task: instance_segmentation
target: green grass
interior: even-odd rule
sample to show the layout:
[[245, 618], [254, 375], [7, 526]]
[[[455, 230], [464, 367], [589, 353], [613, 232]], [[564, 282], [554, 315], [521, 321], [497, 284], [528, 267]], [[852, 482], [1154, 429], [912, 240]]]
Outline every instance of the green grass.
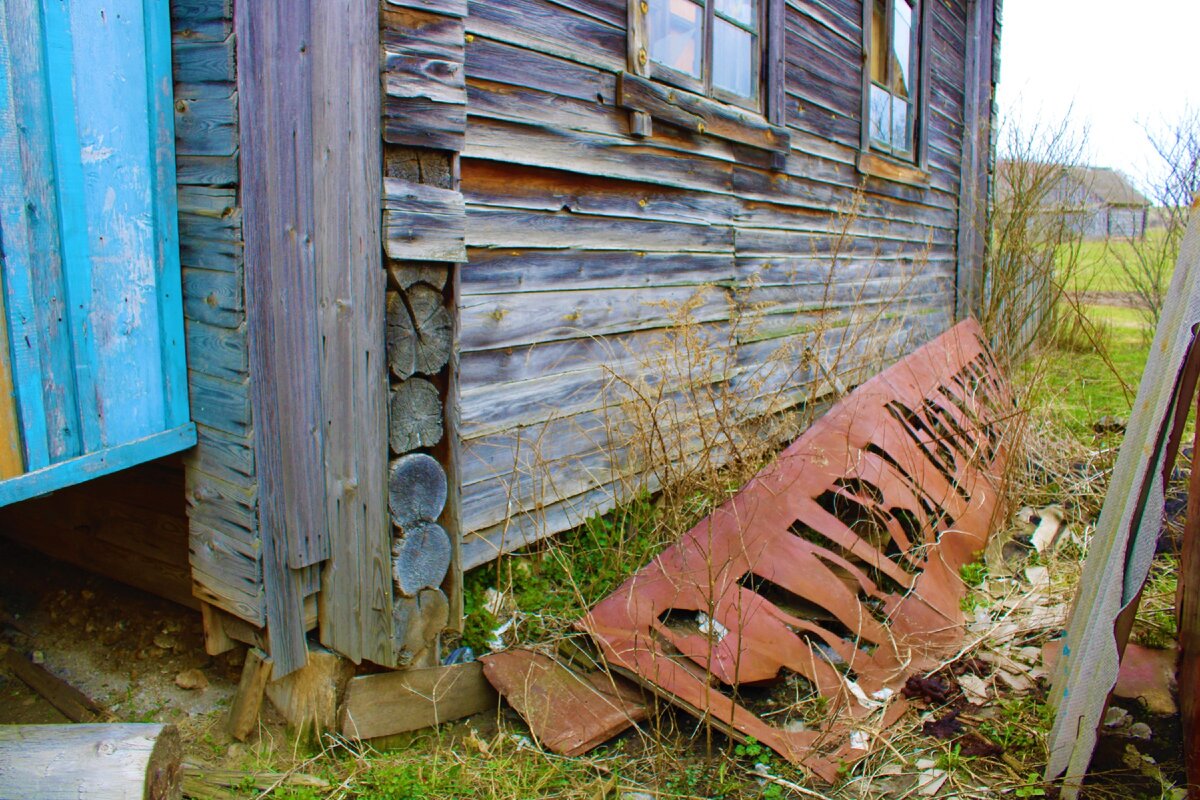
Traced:
[[605, 597], [661, 550], [664, 543], [655, 505], [649, 495], [641, 494], [609, 513], [589, 518], [582, 526], [519, 553], [503, 556], [494, 563], [466, 574], [464, 599], [467, 621], [462, 642], [479, 653], [486, 652], [492, 630], [504, 622], [483, 608], [489, 587], [504, 592], [512, 610], [523, 620], [518, 636], [525, 642], [539, 642], [564, 631], [567, 625], [581, 618], [592, 605]]
[[1045, 403], [1064, 420], [1069, 430], [1078, 436], [1090, 437], [1093, 424], [1104, 416], [1127, 418], [1145, 366], [1151, 333], [1135, 309], [1111, 306], [1084, 306], [1082, 310], [1091, 323], [1101, 349], [1089, 348], [1082, 351], [1062, 349], [1052, 350], [1044, 367], [1046, 373], [1040, 401]]
[[[1090, 240], [1079, 243], [1077, 266], [1066, 282], [1066, 288], [1071, 291], [1126, 292], [1131, 291], [1129, 279], [1121, 265], [1123, 259], [1130, 264], [1135, 263], [1134, 245], [1127, 240], [1115, 239], [1110, 241], [1104, 240]], [[1161, 230], [1152, 230], [1147, 232], [1146, 246], [1157, 249], [1161, 248], [1161, 240], [1165, 233]], [[1070, 260], [1070, 251], [1064, 247], [1057, 256], [1060, 269], [1066, 270]], [[1166, 274], [1168, 281], [1174, 265], [1169, 263]]]

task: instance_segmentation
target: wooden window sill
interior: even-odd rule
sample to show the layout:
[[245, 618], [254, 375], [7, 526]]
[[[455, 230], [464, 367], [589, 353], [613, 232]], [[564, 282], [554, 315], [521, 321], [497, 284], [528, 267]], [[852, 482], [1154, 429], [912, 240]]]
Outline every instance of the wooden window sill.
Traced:
[[625, 109], [646, 114], [653, 118], [703, 134], [720, 138], [772, 152], [781, 160], [790, 150], [790, 132], [785, 128], [771, 124], [754, 112], [625, 72], [618, 75], [617, 104]]
[[930, 176], [928, 172], [906, 163], [871, 152], [861, 152], [858, 157], [857, 166], [859, 173], [917, 187], [927, 188], [930, 184]]

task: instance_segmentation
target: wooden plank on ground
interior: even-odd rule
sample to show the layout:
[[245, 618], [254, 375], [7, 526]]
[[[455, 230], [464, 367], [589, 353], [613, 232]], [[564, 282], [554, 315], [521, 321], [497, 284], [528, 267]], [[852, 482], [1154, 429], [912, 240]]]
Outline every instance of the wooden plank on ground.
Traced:
[[355, 677], [349, 681], [342, 710], [340, 727], [342, 735], [354, 739], [371, 739], [425, 728], [497, 708], [498, 695], [484, 677], [481, 663], [473, 662], [467, 664], [374, 674]]
[[34, 663], [10, 648], [4, 655], [4, 666], [73, 722], [80, 723], [97, 722], [108, 716], [104, 708], [80, 691], [52, 673], [42, 665]]

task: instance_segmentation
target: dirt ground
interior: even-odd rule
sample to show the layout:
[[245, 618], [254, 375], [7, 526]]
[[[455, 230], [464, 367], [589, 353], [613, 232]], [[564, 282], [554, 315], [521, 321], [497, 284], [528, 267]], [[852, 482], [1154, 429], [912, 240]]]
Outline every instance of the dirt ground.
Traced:
[[[205, 654], [200, 612], [73, 567], [0, 539], [0, 655], [16, 654], [35, 661], [101, 705], [115, 720], [129, 722], [172, 722], [181, 728], [190, 759], [219, 762], [244, 750], [224, 734], [224, 715], [236, 688], [244, 655], [242, 647], [216, 658]], [[71, 721], [13, 674], [8, 667], [0, 663], [0, 723], [65, 723]], [[280, 722], [268, 712], [268, 725]]]

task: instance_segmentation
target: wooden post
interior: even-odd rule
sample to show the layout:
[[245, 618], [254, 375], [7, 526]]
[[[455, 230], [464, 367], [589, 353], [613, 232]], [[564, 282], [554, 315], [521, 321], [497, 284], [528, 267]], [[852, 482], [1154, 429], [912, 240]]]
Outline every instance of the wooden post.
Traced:
[[177, 729], [172, 725], [146, 724], [86, 724], [82, 725], [28, 725], [0, 726], [0, 786], [4, 796], [52, 800], [85, 800], [107, 798], [144, 798], [148, 800], [174, 800], [182, 797], [182, 745]]
[[230, 709], [229, 722], [229, 731], [231, 736], [240, 741], [245, 740], [256, 725], [259, 715], [266, 686], [271, 677], [273, 662], [261, 649], [251, 647], [247, 652], [239, 685]]

